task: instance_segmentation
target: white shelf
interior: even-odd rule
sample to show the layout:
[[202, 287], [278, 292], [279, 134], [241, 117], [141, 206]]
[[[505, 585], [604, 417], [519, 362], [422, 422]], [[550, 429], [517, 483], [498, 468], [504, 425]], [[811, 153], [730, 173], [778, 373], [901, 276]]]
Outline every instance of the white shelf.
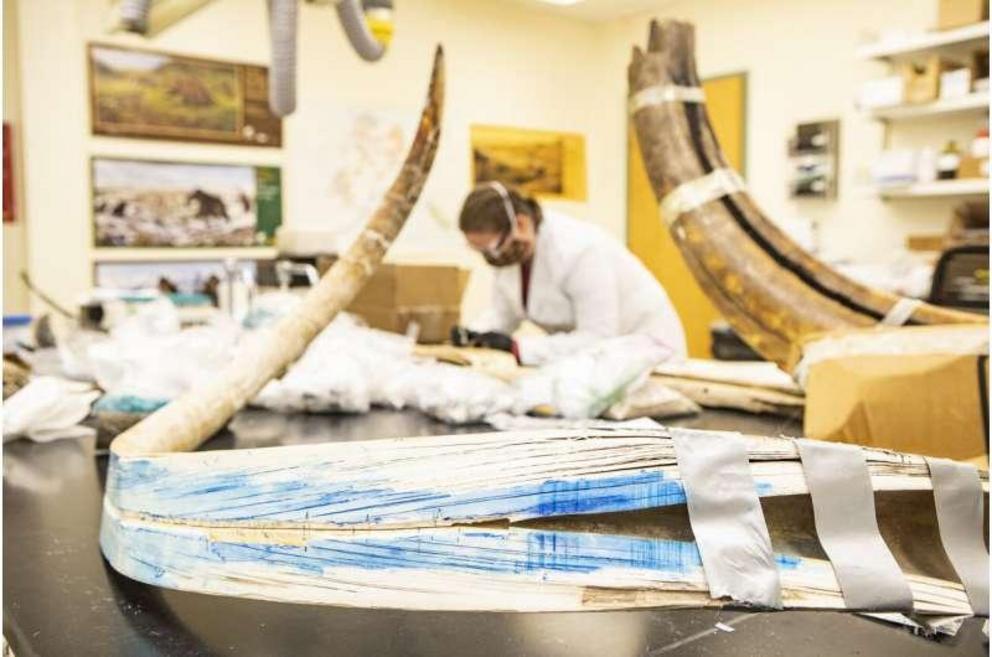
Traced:
[[875, 108], [868, 112], [872, 118], [884, 120], [908, 120], [948, 114], [973, 112], [978, 113], [987, 113], [989, 106], [989, 94], [986, 90], [955, 98], [939, 99], [925, 104], [903, 105]]
[[984, 178], [976, 178], [974, 179], [966, 179], [929, 182], [897, 187], [879, 188], [878, 192], [881, 197], [888, 199], [917, 198], [956, 197], [989, 195], [989, 180]]
[[887, 59], [915, 53], [953, 48], [988, 39], [990, 34], [989, 21], [978, 23], [948, 30], [922, 33], [910, 36], [897, 40], [893, 39], [879, 42], [861, 47], [857, 52], [858, 56], [863, 59]]
[[198, 247], [188, 248], [174, 247], [164, 248], [144, 247], [138, 248], [104, 247], [91, 249], [91, 260], [95, 262], [193, 261], [218, 260], [233, 258], [240, 260], [264, 260], [277, 258], [278, 250], [274, 247]]

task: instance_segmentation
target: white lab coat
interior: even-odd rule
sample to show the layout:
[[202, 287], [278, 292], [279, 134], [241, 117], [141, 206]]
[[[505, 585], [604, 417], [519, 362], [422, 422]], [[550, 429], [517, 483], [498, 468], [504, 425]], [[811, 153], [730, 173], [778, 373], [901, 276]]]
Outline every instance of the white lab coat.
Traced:
[[686, 358], [686, 345], [682, 324], [664, 289], [635, 256], [599, 227], [552, 211], [545, 211], [539, 228], [531, 269], [527, 308], [522, 307], [521, 266], [496, 267], [492, 308], [469, 327], [474, 330], [513, 333], [526, 318], [545, 330], [549, 335], [517, 337], [518, 357], [523, 365], [538, 365], [548, 362], [602, 338], [633, 334], [649, 335], [670, 349], [674, 358]]

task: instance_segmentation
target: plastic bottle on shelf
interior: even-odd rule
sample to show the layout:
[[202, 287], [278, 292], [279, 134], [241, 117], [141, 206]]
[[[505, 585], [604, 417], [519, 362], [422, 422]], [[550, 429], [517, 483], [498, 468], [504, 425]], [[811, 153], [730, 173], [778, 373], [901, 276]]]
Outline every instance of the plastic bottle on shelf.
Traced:
[[961, 161], [960, 151], [955, 140], [949, 140], [940, 154], [937, 160], [937, 178], [941, 180], [956, 179]]
[[926, 183], [933, 182], [937, 176], [937, 152], [935, 148], [931, 147], [924, 147], [917, 153], [916, 168], [916, 183]]

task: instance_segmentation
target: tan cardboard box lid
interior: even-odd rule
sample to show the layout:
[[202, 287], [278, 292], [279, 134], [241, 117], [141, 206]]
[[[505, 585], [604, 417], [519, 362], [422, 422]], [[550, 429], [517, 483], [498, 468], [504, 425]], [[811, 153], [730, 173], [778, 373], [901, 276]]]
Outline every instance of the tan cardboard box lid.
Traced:
[[938, 29], [943, 30], [967, 25], [986, 20], [989, 16], [989, 7], [988, 0], [939, 0], [938, 17]]
[[949, 325], [936, 327], [910, 327], [831, 333], [804, 344], [805, 359], [796, 370], [806, 390], [804, 433], [812, 438], [861, 444], [907, 452], [958, 459], [971, 459], [985, 454], [987, 437], [988, 326], [984, 325]]
[[471, 271], [452, 265], [386, 264], [382, 264], [352, 303], [353, 307], [375, 307], [420, 306], [432, 305], [443, 306], [459, 306]]
[[373, 328], [405, 334], [411, 322], [416, 322], [419, 327], [417, 341], [422, 344], [441, 343], [449, 338], [451, 328], [460, 321], [460, 311], [458, 307], [431, 306], [427, 307], [401, 307], [397, 308], [365, 307], [354, 308], [350, 311], [360, 316]]

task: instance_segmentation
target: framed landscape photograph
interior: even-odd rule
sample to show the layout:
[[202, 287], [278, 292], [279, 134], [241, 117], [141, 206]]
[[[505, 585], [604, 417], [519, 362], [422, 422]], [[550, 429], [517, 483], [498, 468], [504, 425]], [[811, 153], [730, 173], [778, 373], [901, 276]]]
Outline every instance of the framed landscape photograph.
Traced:
[[230, 247], [271, 246], [282, 217], [281, 173], [279, 167], [167, 162], [96, 157], [92, 159], [92, 201], [94, 228], [94, 245], [100, 247]]
[[519, 188], [523, 193], [543, 198], [582, 201], [586, 199], [585, 139], [579, 134], [486, 125], [472, 125], [469, 130], [472, 153], [472, 175], [474, 184], [495, 180]]
[[268, 75], [266, 67], [209, 60], [114, 46], [90, 44], [88, 54], [92, 133], [101, 135], [211, 142], [278, 147], [282, 140], [282, 124], [280, 119], [271, 113], [268, 103]]
[[[201, 294], [211, 298], [216, 302], [217, 288], [220, 282], [224, 280], [227, 274], [224, 261], [214, 260], [198, 261], [132, 262], [94, 262], [94, 283], [96, 287], [134, 293], [157, 292], [171, 294], [193, 295]], [[236, 267], [241, 270], [241, 276], [255, 280], [257, 268], [257, 262], [240, 260], [236, 263]]]

